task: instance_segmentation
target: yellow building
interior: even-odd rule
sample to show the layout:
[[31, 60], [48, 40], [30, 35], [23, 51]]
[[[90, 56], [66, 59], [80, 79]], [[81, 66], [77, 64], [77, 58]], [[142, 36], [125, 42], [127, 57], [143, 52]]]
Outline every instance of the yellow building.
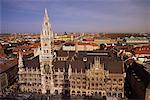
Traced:
[[101, 38], [99, 39], [95, 39], [94, 42], [95, 43], [99, 45], [102, 44], [117, 44], [117, 40], [115, 39], [105, 38]]

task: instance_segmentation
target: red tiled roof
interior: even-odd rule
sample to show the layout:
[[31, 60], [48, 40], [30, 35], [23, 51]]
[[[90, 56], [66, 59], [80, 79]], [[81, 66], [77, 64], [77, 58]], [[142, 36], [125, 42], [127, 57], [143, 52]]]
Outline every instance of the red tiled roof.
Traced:
[[84, 40], [89, 41], [93, 41], [95, 39], [91, 38], [83, 38]]
[[134, 48], [134, 49], [139, 48], [150, 48], [150, 45], [142, 45], [144, 46], [139, 46]]
[[21, 52], [22, 55], [28, 55], [33, 53], [34, 51], [33, 50], [29, 50], [24, 52], [20, 50], [20, 51], [14, 51], [13, 54], [19, 54], [19, 52]]
[[40, 43], [35, 43], [37, 44], [25, 45], [16, 47], [13, 51], [17, 51], [21, 49], [27, 49], [36, 48], [40, 47]]
[[136, 53], [134, 54], [150, 54], [150, 50], [142, 50], [140, 51], [138, 50], [133, 51]]
[[136, 47], [133, 49], [136, 55], [137, 54], [150, 54], [150, 45], [143, 45], [145, 46], [140, 46]]
[[132, 46], [116, 46], [116, 48], [125, 49], [132, 49], [134, 47]]
[[41, 44], [40, 43], [37, 43], [29, 45], [30, 48], [36, 48], [41, 46]]
[[93, 43], [78, 43], [78, 45], [88, 45], [95, 46], [99, 46], [97, 44]]

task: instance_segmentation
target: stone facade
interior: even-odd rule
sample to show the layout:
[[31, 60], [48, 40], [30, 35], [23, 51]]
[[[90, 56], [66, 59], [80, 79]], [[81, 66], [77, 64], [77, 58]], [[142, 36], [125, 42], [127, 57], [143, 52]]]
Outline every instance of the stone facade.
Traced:
[[45, 9], [44, 25], [43, 23], [41, 37], [41, 48], [41, 52], [33, 58], [24, 61], [20, 53], [19, 56], [19, 73], [18, 71], [19, 76], [20, 90], [23, 92], [33, 92], [45, 94], [51, 94], [55, 95], [58, 94], [62, 94], [80, 96], [95, 96], [93, 95], [102, 96], [113, 96], [123, 98], [124, 96], [124, 70], [123, 62], [119, 59], [115, 58], [116, 56], [110, 51], [98, 51], [100, 50], [88, 52], [80, 51], [65, 51], [59, 50], [54, 52], [52, 46], [53, 41], [53, 37], [51, 27], [48, 21], [48, 15], [46, 10]]

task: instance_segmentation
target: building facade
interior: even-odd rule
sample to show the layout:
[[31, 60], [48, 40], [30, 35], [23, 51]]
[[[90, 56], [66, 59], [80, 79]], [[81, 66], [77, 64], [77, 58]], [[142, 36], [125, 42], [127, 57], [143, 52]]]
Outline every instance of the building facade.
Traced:
[[15, 60], [11, 60], [5, 61], [4, 62], [0, 64], [0, 96], [5, 93], [6, 89], [10, 87], [9, 86], [13, 84], [18, 78], [18, 73], [17, 75], [18, 70], [18, 66], [16, 58]]
[[34, 58], [26, 60], [24, 60], [20, 52], [19, 56], [19, 60], [18, 62], [19, 72], [18, 70], [19, 77], [20, 91], [25, 92], [33, 92], [45, 94], [49, 94], [53, 95], [62, 94], [74, 96], [111, 96], [119, 98], [124, 98], [124, 65], [120, 58], [117, 59], [115, 55], [110, 51], [103, 50], [87, 51], [66, 51], [60, 50], [54, 51], [53, 48], [53, 33], [48, 18], [47, 10], [45, 10], [44, 22], [42, 26], [42, 30], [40, 38], [41, 40], [41, 44], [40, 53], [36, 54]]

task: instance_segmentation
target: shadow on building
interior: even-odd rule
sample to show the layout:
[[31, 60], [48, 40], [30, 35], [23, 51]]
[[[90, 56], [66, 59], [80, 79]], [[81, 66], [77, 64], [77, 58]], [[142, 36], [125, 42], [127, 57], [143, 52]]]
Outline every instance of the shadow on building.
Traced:
[[125, 86], [125, 94], [127, 98], [132, 99], [143, 99], [141, 100], [145, 99], [146, 89], [148, 85], [150, 82], [150, 74], [145, 70], [143, 65], [139, 64], [134, 61], [127, 69], [126, 67], [126, 71]]

